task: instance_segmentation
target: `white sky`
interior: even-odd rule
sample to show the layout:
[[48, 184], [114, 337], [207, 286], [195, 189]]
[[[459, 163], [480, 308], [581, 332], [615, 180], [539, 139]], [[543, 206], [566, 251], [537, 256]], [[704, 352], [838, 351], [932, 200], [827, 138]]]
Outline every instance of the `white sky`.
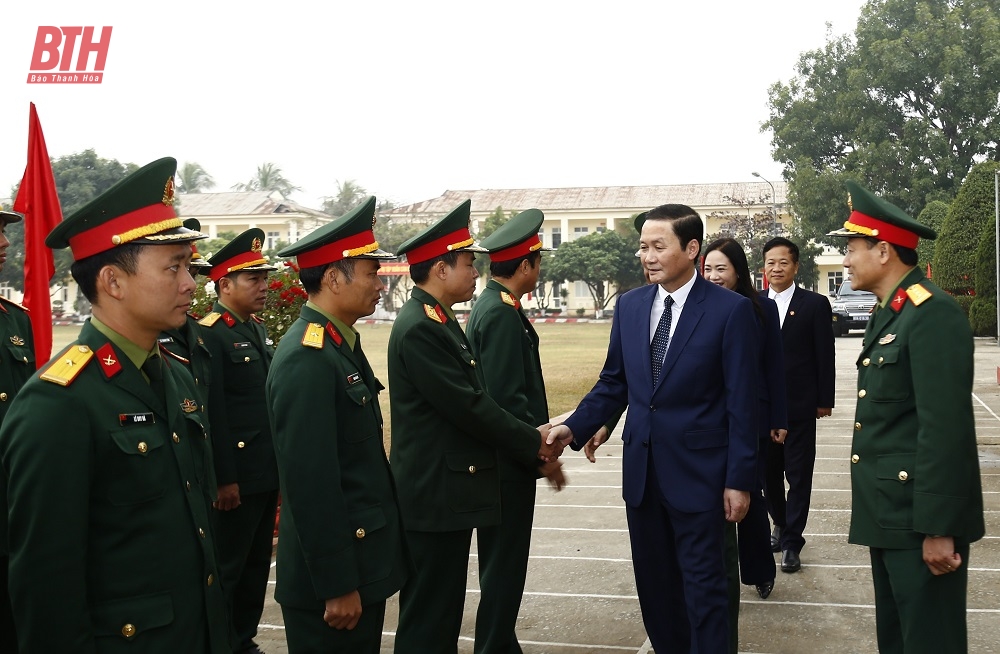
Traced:
[[[752, 170], [775, 182], [781, 169], [770, 157], [769, 135], [760, 133], [770, 83], [789, 80], [800, 52], [823, 46], [828, 20], [835, 34], [852, 33], [863, 1], [744, 0], [575, 2], [548, 0], [491, 2], [430, 0], [274, 1], [177, 0], [167, 3], [48, 0], [6, 4], [0, 51], [0, 198], [20, 179], [25, 165], [29, 101], [35, 101], [52, 158], [93, 147], [100, 156], [142, 165], [163, 155], [200, 163], [217, 180], [216, 192], [251, 178], [260, 162], [275, 162], [302, 191], [291, 198], [318, 209], [321, 196], [336, 194], [336, 180], [353, 179], [377, 195], [403, 204], [435, 197], [447, 189], [630, 185], [752, 181]], [[39, 25], [114, 27], [102, 84], [29, 85], [26, 81]]]

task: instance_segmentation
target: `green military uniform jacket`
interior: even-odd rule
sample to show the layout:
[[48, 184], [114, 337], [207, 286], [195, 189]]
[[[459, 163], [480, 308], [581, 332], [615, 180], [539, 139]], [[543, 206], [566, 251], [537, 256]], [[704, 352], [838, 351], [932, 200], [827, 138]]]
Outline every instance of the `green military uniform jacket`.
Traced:
[[360, 349], [351, 350], [348, 340], [325, 315], [305, 305], [278, 347], [267, 381], [267, 394], [281, 483], [282, 507], [278, 546], [276, 600], [286, 606], [317, 611], [317, 618], [321, 617], [325, 600], [359, 590], [363, 606], [383, 601], [401, 588], [409, 572], [395, 487], [384, 450], [378, 393], [383, 388]]
[[202, 406], [207, 406], [208, 397], [211, 380], [211, 353], [205, 343], [197, 320], [189, 315], [185, 324], [180, 328], [163, 332], [159, 341], [169, 356], [183, 364], [191, 374], [201, 397]]
[[211, 355], [211, 383], [209, 387], [208, 414], [210, 418], [217, 480], [220, 486], [238, 482], [241, 495], [273, 491], [278, 488], [277, 471], [265, 396], [265, 383], [274, 350], [261, 320], [254, 315], [242, 322], [217, 301], [212, 312], [199, 322], [202, 337]]
[[420, 288], [414, 288], [410, 299], [401, 308], [392, 328], [387, 352], [392, 421], [392, 441], [390, 459], [399, 490], [400, 504], [408, 531], [450, 531], [500, 524], [499, 478], [496, 451], [501, 449], [517, 464], [532, 472], [536, 467], [541, 441], [539, 431], [504, 410], [484, 392], [468, 341], [458, 323], [446, 313], [434, 297]]
[[12, 402], [21, 388], [35, 371], [35, 361], [31, 323], [27, 311], [24, 307], [0, 297], [0, 352], [0, 419], [1, 425]]
[[[484, 389], [501, 407], [529, 425], [540, 425], [549, 421], [549, 415], [539, 353], [539, 339], [532, 325], [521, 309], [520, 301], [498, 281], [491, 279], [473, 307], [467, 327], [467, 334]], [[518, 464], [501, 451], [500, 462], [501, 479], [536, 478], [538, 473]]]
[[877, 310], [867, 327], [858, 365], [858, 398], [851, 459], [852, 503], [850, 542], [877, 548], [898, 549], [920, 548], [925, 535], [947, 535], [970, 543], [984, 536], [983, 502], [972, 406], [973, 342], [968, 320], [955, 300], [927, 280], [916, 267], [906, 275], [886, 306]]
[[9, 531], [10, 590], [22, 653], [72, 652], [229, 653], [225, 602], [219, 582], [209, 515], [214, 486], [209, 442], [192, 380], [181, 366], [164, 365], [165, 404], [153, 391], [138, 368], [88, 321], [76, 341], [27, 382], [0, 430], [0, 456], [8, 510], [1, 516]]

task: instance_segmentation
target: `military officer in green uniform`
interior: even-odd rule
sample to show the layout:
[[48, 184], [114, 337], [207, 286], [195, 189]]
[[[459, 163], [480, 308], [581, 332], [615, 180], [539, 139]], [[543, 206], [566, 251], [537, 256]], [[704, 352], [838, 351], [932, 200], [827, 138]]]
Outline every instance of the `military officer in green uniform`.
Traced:
[[395, 651], [401, 653], [454, 652], [461, 627], [472, 529], [500, 525], [501, 513], [498, 449], [532, 475], [540, 458], [555, 459], [559, 451], [544, 443], [550, 426], [533, 427], [502, 409], [483, 389], [469, 343], [452, 310], [453, 304], [470, 300], [479, 276], [473, 264], [475, 253], [484, 251], [469, 234], [470, 201], [464, 202], [442, 219], [399, 246], [400, 254], [406, 254], [415, 288], [394, 322], [388, 345], [388, 369], [392, 419], [391, 464], [398, 486], [402, 516], [416, 569], [401, 592]]
[[[0, 426], [3, 421], [11, 402], [28, 379], [35, 371], [35, 360], [33, 346], [32, 329], [27, 309], [0, 296], [0, 337], [4, 354], [0, 359]], [[17, 654], [17, 639], [7, 591], [7, 557], [4, 533], [0, 530], [0, 651]], [[23, 220], [22, 214], [0, 208], [0, 270], [2, 270], [10, 242], [4, 233], [8, 224]], [[0, 519], [0, 525], [6, 524]]]
[[918, 238], [935, 238], [935, 232], [853, 182], [847, 182], [853, 210], [843, 228], [829, 234], [848, 238], [844, 265], [851, 275], [852, 287], [873, 292], [881, 300], [868, 324], [858, 360], [857, 406], [851, 457], [852, 510], [849, 542], [869, 547], [875, 592], [878, 646], [883, 654], [967, 652], [966, 602], [970, 544], [984, 536], [983, 502], [972, 407], [973, 343], [968, 320], [954, 299], [925, 278], [916, 264]]
[[[199, 391], [201, 403], [204, 408], [207, 404], [210, 381], [211, 355], [201, 335], [201, 331], [195, 318], [188, 313], [185, 324], [181, 328], [167, 330], [159, 337], [159, 341], [167, 354], [188, 368]], [[212, 266], [197, 250], [196, 244], [192, 242], [192, 257], [188, 270], [198, 283], [198, 275], [207, 275]], [[184, 228], [200, 232], [201, 226], [199, 220], [191, 218], [183, 221]]]
[[[522, 309], [520, 298], [537, 287], [543, 251], [552, 251], [544, 247], [537, 233], [545, 216], [537, 209], [530, 209], [516, 215], [480, 243], [489, 250], [491, 279], [473, 307], [467, 328], [467, 336], [486, 392], [502, 407], [523, 422], [534, 426], [548, 422], [549, 415], [538, 349], [538, 336]], [[515, 633], [515, 625], [525, 584], [535, 501], [536, 480], [543, 471], [556, 489], [564, 483], [559, 460], [533, 470], [517, 462], [503, 450], [498, 450], [502, 524], [477, 528], [480, 589], [474, 652], [504, 654], [522, 652]]]
[[0, 453], [7, 510], [3, 513], [10, 554], [10, 591], [22, 654], [63, 652], [228, 653], [227, 625], [210, 520], [210, 503], [215, 490], [211, 467], [211, 449], [193, 382], [187, 371], [162, 356], [156, 340], [161, 331], [182, 326], [195, 286], [187, 268], [191, 255], [189, 242], [204, 236], [184, 228], [173, 207], [175, 159], [165, 157], [139, 169], [57, 225], [45, 241], [50, 248], [72, 248], [72, 275], [93, 307], [93, 316], [82, 328], [78, 340], [59, 353], [25, 384], [0, 429]]
[[260, 652], [254, 640], [263, 609], [272, 556], [272, 544], [278, 493], [278, 477], [265, 396], [265, 383], [273, 352], [273, 346], [261, 318], [256, 315], [265, 306], [268, 273], [276, 269], [261, 253], [265, 234], [257, 227], [243, 232], [211, 257], [209, 276], [214, 283], [218, 298], [211, 312], [200, 321], [201, 336], [211, 356], [208, 414], [210, 418], [218, 491], [216, 520], [218, 529], [219, 552], [232, 629], [232, 646], [235, 654]]
[[378, 276], [379, 260], [395, 258], [379, 248], [373, 232], [376, 199], [370, 196], [359, 207], [280, 252], [279, 256], [296, 256], [308, 300], [278, 347], [268, 376], [267, 393], [282, 492], [275, 598], [281, 605], [289, 651], [361, 654], [379, 652], [387, 598], [396, 593], [404, 584], [409, 568], [395, 486], [384, 449], [378, 393], [383, 389], [364, 354], [354, 322], [374, 311], [384, 285]]

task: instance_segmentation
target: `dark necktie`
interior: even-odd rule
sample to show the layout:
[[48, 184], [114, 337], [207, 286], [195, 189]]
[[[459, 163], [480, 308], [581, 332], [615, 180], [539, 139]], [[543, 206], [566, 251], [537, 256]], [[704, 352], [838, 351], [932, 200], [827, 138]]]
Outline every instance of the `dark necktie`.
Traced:
[[156, 396], [161, 400], [165, 400], [165, 390], [161, 365], [161, 360], [159, 356], [151, 356], [146, 359], [141, 368], [145, 374], [149, 381], [150, 387]]
[[668, 295], [665, 300], [664, 307], [651, 343], [651, 359], [653, 379], [654, 387], [658, 382], [662, 366], [668, 346], [672, 319], [672, 307], [673, 301], [672, 297]]

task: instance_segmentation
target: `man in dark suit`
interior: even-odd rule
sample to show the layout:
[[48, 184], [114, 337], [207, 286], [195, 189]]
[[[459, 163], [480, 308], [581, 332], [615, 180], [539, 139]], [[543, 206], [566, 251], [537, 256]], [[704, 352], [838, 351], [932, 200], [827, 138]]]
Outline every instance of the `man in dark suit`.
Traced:
[[919, 237], [935, 239], [935, 232], [853, 182], [847, 181], [852, 212], [842, 228], [828, 235], [848, 238], [844, 266], [849, 270], [853, 287], [874, 292], [880, 302], [867, 327], [858, 360], [858, 389], [851, 458], [852, 508], [849, 542], [869, 546], [875, 594], [878, 647], [883, 654], [916, 654], [967, 651], [967, 596], [970, 544], [984, 536], [983, 502], [972, 400], [974, 344], [967, 317], [953, 298], [925, 278], [916, 262]]
[[734, 523], [745, 517], [756, 476], [756, 430], [757, 330], [750, 300], [707, 281], [696, 272], [704, 228], [700, 216], [686, 205], [666, 204], [649, 211], [635, 220], [640, 232], [639, 256], [652, 284], [621, 296], [614, 315], [607, 359], [599, 381], [564, 424], [553, 427], [548, 440], [558, 439], [579, 450], [621, 406], [629, 406], [623, 434], [623, 496], [626, 504], [636, 584], [646, 631], [657, 654], [728, 651], [727, 581], [723, 553], [723, 518]]
[[353, 326], [359, 318], [372, 314], [384, 288], [378, 276], [379, 260], [395, 257], [379, 248], [372, 230], [377, 202], [371, 196], [353, 210], [282, 251], [279, 256], [297, 256], [301, 280], [309, 298], [278, 347], [267, 379], [267, 396], [281, 483], [282, 501], [275, 596], [281, 606], [289, 652], [379, 654], [386, 600], [400, 589], [408, 576], [409, 565], [395, 487], [383, 444], [383, 422], [377, 394], [383, 389], [362, 350], [360, 336]]
[[[781, 570], [789, 574], [800, 570], [800, 552], [806, 542], [803, 536], [808, 514], [816, 452], [816, 419], [831, 415], [834, 404], [835, 352], [831, 307], [828, 298], [795, 285], [799, 256], [798, 246], [786, 238], [776, 237], [766, 243], [763, 250], [765, 272], [770, 288], [761, 293], [777, 303], [781, 327], [786, 376], [788, 431], [785, 439], [770, 442], [767, 450], [765, 496], [774, 527], [772, 534], [772, 551], [782, 551]], [[786, 500], [784, 482], [787, 477], [789, 489]]]
[[209, 277], [214, 282], [218, 298], [211, 312], [199, 322], [202, 337], [211, 355], [211, 379], [208, 404], [218, 487], [216, 514], [220, 559], [232, 626], [232, 646], [235, 654], [254, 654], [260, 651], [254, 640], [263, 609], [272, 555], [272, 544], [278, 492], [278, 477], [265, 396], [265, 383], [273, 352], [273, 346], [261, 318], [256, 315], [265, 306], [268, 273], [276, 269], [262, 254], [264, 232], [256, 227], [243, 232], [209, 259], [212, 266]]

